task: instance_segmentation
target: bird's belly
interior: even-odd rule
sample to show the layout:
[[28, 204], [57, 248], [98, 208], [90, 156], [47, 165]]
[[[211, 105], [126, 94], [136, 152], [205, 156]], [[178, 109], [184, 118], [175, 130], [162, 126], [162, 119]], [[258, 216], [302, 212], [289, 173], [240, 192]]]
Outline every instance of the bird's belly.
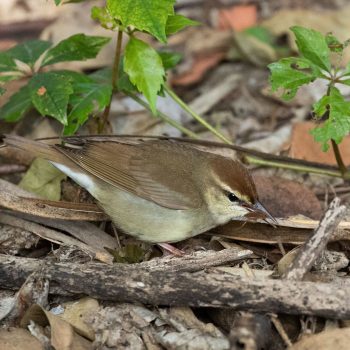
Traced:
[[[136, 237], [141, 240], [160, 243], [161, 242], [176, 242], [190, 237], [205, 231], [214, 226], [209, 223], [207, 217], [204, 221], [201, 213], [190, 210], [177, 210], [166, 208], [121, 190], [113, 188], [113, 194], [109, 196], [108, 202], [98, 197], [101, 206], [117, 226], [127, 233]], [[104, 194], [102, 197], [107, 198]]]
[[82, 173], [75, 172], [63, 165], [52, 162], [55, 166], [91, 193], [91, 195], [99, 201], [100, 205], [116, 225], [126, 233], [136, 237], [141, 240], [157, 243], [166, 242], [176, 242], [193, 236], [206, 231], [215, 226], [215, 223], [206, 208], [193, 209], [187, 210], [178, 210], [166, 208], [127, 192], [98, 179]]

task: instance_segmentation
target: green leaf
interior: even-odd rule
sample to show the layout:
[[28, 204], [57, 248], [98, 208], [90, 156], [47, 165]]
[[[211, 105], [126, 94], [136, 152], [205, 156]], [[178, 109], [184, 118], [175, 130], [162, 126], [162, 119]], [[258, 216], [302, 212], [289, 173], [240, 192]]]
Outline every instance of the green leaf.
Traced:
[[291, 27], [291, 31], [295, 34], [296, 39], [296, 43], [300, 52], [302, 56], [306, 58], [316, 65], [325, 70], [329, 72], [331, 67], [329, 58], [330, 52], [325, 37], [320, 33], [314, 30], [298, 26]]
[[41, 73], [32, 77], [29, 83], [30, 92], [32, 101], [37, 110], [44, 116], [47, 115], [53, 117], [65, 125], [67, 124], [67, 108], [69, 97], [73, 92], [73, 89], [70, 80], [65, 77], [54, 73], [50, 72], [48, 73]]
[[0, 52], [0, 72], [5, 72], [18, 70], [16, 64], [14, 60], [8, 52]]
[[254, 27], [250, 27], [244, 30], [244, 33], [246, 33], [254, 37], [260, 41], [267, 44], [271, 46], [274, 46], [274, 39], [275, 39], [272, 33], [266, 28], [262, 26], [252, 26]]
[[103, 28], [111, 30], [115, 29], [118, 25], [118, 21], [117, 21], [112, 17], [107, 8], [94, 6], [91, 10], [91, 18], [99, 22]]
[[77, 3], [79, 3], [87, 0], [54, 0], [54, 1], [56, 5], [57, 6], [61, 4]]
[[124, 64], [124, 68], [129, 77], [131, 82], [137, 87], [140, 92], [142, 92], [148, 101], [151, 109], [154, 114], [156, 113], [156, 103], [157, 95], [164, 83], [165, 73], [161, 58], [155, 50], [148, 44], [136, 38], [130, 38], [130, 39], [125, 49]]
[[112, 90], [111, 84], [102, 84], [94, 82], [89, 82], [87, 83], [73, 83], [74, 93], [70, 97], [69, 103], [71, 108], [68, 118], [68, 125], [64, 129], [64, 135], [71, 135], [75, 133], [81, 125], [82, 125], [86, 122], [91, 114], [101, 111], [109, 104], [111, 98]]
[[107, 6], [112, 16], [120, 20], [123, 26], [132, 26], [141, 31], [145, 31], [151, 34], [160, 41], [166, 43], [166, 32], [165, 30], [168, 16], [174, 14], [174, 6], [175, 0], [125, 0], [121, 1], [111, 0], [107, 0]]
[[130, 264], [139, 263], [143, 261], [144, 261], [146, 252], [147, 250], [137, 244], [136, 244], [131, 243], [127, 244], [123, 247], [117, 250], [113, 250], [108, 248], [105, 249], [114, 257], [114, 261], [118, 263], [123, 263]]
[[344, 44], [339, 41], [332, 33], [328, 33], [325, 37], [327, 45], [331, 52], [342, 53], [344, 48]]
[[[1, 86], [0, 87], [0, 96], [3, 95], [6, 91], [6, 89]], [[1, 114], [0, 116], [1, 118]]]
[[110, 38], [103, 37], [97, 36], [88, 36], [84, 34], [76, 34], [62, 41], [48, 51], [42, 63], [42, 66], [46, 66], [52, 64], [60, 62], [68, 61], [81, 60], [86, 60], [90, 58], [95, 58], [103, 46], [107, 44], [110, 40]]
[[32, 108], [32, 104], [30, 94], [30, 90], [27, 85], [22, 87], [19, 91], [13, 94], [5, 104], [1, 107], [0, 112], [0, 119], [4, 120], [8, 122], [16, 122], [21, 119], [25, 115], [28, 110]]
[[38, 40], [29, 40], [14, 47], [8, 50], [7, 52], [11, 57], [27, 64], [32, 67], [33, 67], [35, 63], [42, 54], [51, 47], [52, 43], [48, 41]]
[[36, 158], [32, 163], [30, 167], [24, 176], [19, 184], [20, 187], [26, 190], [34, 193], [46, 199], [56, 201], [60, 200], [61, 194], [61, 181], [67, 178], [66, 176], [52, 165], [51, 163], [41, 158]]
[[189, 26], [195, 26], [200, 25], [200, 23], [196, 21], [190, 19], [182, 15], [176, 14], [172, 15], [169, 15], [167, 20], [166, 25], [165, 31], [167, 36], [175, 33]]
[[161, 57], [164, 69], [167, 70], [174, 68], [180, 61], [182, 59], [182, 55], [178, 53], [170, 52], [158, 52], [159, 56]]
[[14, 60], [8, 52], [0, 52], [0, 82], [5, 82], [17, 79], [23, 76], [22, 72], [19, 71], [15, 61]]
[[105, 83], [111, 83], [112, 79], [112, 71], [111, 67], [108, 67], [97, 70], [88, 76], [96, 82]]
[[350, 102], [346, 101], [337, 88], [331, 87], [329, 96], [323, 96], [314, 106], [314, 113], [319, 117], [323, 117], [326, 112], [329, 111], [327, 120], [323, 124], [323, 125], [312, 130], [311, 133], [316, 141], [322, 143], [322, 147], [323, 151], [327, 151], [329, 147], [329, 142], [332, 138], [338, 145], [342, 140], [350, 132]]
[[93, 79], [89, 76], [85, 74], [74, 71], [68, 70], [55, 70], [54, 73], [59, 75], [65, 77], [73, 83], [86, 83], [93, 82]]
[[131, 82], [128, 75], [123, 71], [122, 70], [119, 74], [119, 77], [117, 83], [117, 87], [118, 91], [122, 91], [125, 93], [138, 93], [138, 91], [137, 87], [133, 84]]
[[276, 62], [269, 64], [268, 67], [271, 72], [270, 80], [272, 91], [276, 91], [281, 88], [284, 90], [282, 96], [283, 99], [287, 101], [293, 98], [300, 86], [307, 84], [313, 81], [317, 78], [323, 76], [319, 69], [308, 60], [303, 58], [298, 58], [292, 57], [290, 58], [284, 58]]

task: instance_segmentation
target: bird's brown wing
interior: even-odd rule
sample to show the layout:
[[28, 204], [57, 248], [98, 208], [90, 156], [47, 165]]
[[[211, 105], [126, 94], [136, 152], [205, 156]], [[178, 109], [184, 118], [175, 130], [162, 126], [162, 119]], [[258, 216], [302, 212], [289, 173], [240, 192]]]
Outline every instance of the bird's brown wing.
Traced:
[[151, 141], [138, 145], [129, 145], [112, 142], [88, 142], [80, 148], [65, 146], [54, 146], [61, 152], [89, 173], [112, 185], [117, 187], [167, 208], [185, 210], [199, 207], [202, 200], [192, 176], [193, 162], [183, 155], [183, 146], [169, 141]]

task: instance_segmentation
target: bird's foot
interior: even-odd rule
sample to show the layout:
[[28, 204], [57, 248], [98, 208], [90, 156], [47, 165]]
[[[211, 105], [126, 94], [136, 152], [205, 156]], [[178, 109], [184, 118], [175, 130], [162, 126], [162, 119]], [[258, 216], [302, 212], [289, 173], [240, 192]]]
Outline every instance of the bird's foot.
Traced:
[[169, 252], [173, 255], [181, 257], [185, 255], [185, 252], [175, 247], [168, 243], [157, 243], [158, 246], [162, 249], [163, 253], [165, 252]]

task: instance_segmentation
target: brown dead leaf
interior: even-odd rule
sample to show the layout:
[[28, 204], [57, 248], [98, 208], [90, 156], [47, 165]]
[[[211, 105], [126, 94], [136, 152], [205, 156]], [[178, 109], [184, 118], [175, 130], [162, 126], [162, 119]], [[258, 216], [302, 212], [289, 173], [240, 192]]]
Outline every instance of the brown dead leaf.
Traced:
[[25, 329], [17, 328], [11, 328], [7, 329], [0, 329], [0, 350], [21, 350], [25, 349], [36, 350], [44, 350], [44, 346], [33, 336]]
[[174, 85], [189, 85], [194, 84], [198, 82], [203, 78], [204, 74], [217, 65], [225, 56], [225, 52], [217, 52], [197, 57], [190, 71], [186, 72], [179, 76], [173, 78], [171, 82]]
[[[310, 134], [310, 130], [314, 128], [315, 124], [312, 122], [302, 122], [294, 125], [292, 133], [291, 142], [289, 153], [289, 156], [293, 158], [302, 159], [314, 162], [322, 163], [332, 165], [337, 165], [333, 152], [331, 148], [326, 152], [321, 151], [321, 145], [314, 140], [312, 135]], [[339, 146], [340, 150], [343, 160], [346, 165], [350, 165], [350, 137], [346, 137]]]
[[89, 325], [85, 323], [85, 318], [90, 314], [98, 311], [99, 307], [99, 304], [97, 300], [92, 298], [87, 297], [81, 299], [77, 301], [71, 302], [66, 303], [63, 305], [65, 309], [64, 313], [59, 316], [73, 326], [76, 332], [85, 337], [93, 341], [95, 339], [95, 335], [93, 329]]
[[335, 329], [307, 336], [306, 336], [289, 348], [291, 350], [327, 350], [331, 349], [342, 350], [348, 350], [350, 341], [350, 328], [344, 328], [340, 329]]
[[257, 10], [255, 5], [240, 5], [238, 6], [234, 6], [227, 9], [223, 9], [219, 11], [218, 28], [224, 30], [233, 29], [236, 31], [241, 31], [252, 26], [256, 24], [257, 20]]
[[50, 326], [51, 343], [53, 347], [57, 350], [88, 350], [92, 349], [91, 343], [86, 339], [75, 333], [71, 325], [59, 317], [44, 309], [35, 303], [27, 312], [24, 316], [21, 322], [21, 327], [27, 327], [30, 323], [30, 321], [34, 321], [37, 324], [43, 327]]
[[322, 214], [322, 208], [316, 196], [311, 190], [299, 183], [289, 180], [276, 177], [269, 177], [253, 175], [256, 185], [260, 201], [264, 204], [271, 214], [277, 217], [287, 217], [301, 214], [310, 218], [319, 219]]

